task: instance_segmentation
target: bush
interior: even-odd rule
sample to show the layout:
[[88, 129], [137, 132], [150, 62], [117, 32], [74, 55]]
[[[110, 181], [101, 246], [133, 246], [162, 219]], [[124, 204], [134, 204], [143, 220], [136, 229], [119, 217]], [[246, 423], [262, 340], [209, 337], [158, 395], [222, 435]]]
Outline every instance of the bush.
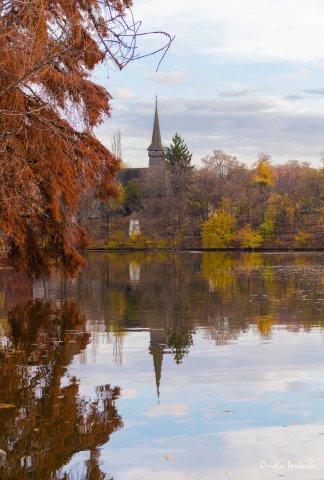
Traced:
[[127, 244], [129, 239], [125, 232], [121, 231], [118, 231], [113, 233], [113, 234], [109, 236], [109, 239], [105, 247], [109, 249], [114, 249], [125, 248]]
[[220, 211], [214, 214], [207, 220], [202, 224], [202, 242], [203, 248], [227, 248], [231, 246], [233, 242], [235, 237], [235, 233], [236, 221], [234, 216], [230, 214], [223, 211]]
[[123, 231], [117, 231], [110, 236], [108, 241], [105, 246], [108, 249], [138, 249], [153, 248], [154, 246], [154, 240], [141, 234], [137, 234], [130, 237]]
[[296, 246], [299, 247], [306, 247], [312, 238], [312, 234], [302, 231], [298, 231], [294, 238]]
[[250, 225], [248, 224], [244, 227], [238, 232], [237, 239], [241, 247], [250, 249], [259, 248], [263, 243], [263, 238], [261, 234], [257, 231], [252, 229]]
[[155, 246], [158, 249], [165, 249], [169, 247], [168, 242], [165, 240], [162, 239], [158, 240]]
[[271, 220], [267, 220], [269, 221], [266, 221], [260, 225], [260, 232], [265, 240], [269, 240], [273, 239], [275, 232], [275, 225], [273, 221]]

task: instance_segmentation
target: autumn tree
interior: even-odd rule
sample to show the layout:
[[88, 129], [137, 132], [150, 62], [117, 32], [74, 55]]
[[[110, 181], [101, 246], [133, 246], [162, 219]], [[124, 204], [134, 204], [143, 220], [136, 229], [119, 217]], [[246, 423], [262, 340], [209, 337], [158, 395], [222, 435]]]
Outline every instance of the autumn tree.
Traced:
[[80, 193], [88, 188], [93, 189], [95, 196], [105, 200], [116, 193], [114, 177], [119, 165], [119, 159], [105, 148], [94, 135], [93, 131], [110, 112], [110, 95], [105, 89], [91, 80], [91, 75], [96, 66], [105, 61], [121, 68], [138, 56], [136, 46], [137, 22], [128, 23], [126, 15], [132, 4], [131, 0], [56, 0], [50, 2], [46, 0], [16, 0], [0, 2], [0, 138], [1, 142], [0, 169], [0, 229], [4, 234], [10, 250], [9, 259], [12, 265], [36, 275], [46, 274], [53, 268], [57, 268], [67, 275], [75, 274], [83, 261], [80, 252], [87, 244], [87, 233], [74, 221]]
[[195, 177], [196, 181], [196, 192], [195, 201], [201, 205], [203, 218], [205, 220], [211, 212], [217, 208], [223, 197], [230, 198], [239, 208], [240, 212], [244, 212], [246, 208], [247, 198], [247, 191], [249, 179], [248, 170], [243, 164], [238, 161], [236, 157], [228, 154], [221, 150], [213, 150], [212, 154], [208, 155], [201, 159], [202, 166], [197, 172]]
[[241, 247], [251, 249], [258, 248], [262, 245], [263, 241], [263, 238], [260, 232], [256, 230], [253, 230], [249, 224], [247, 224], [239, 231], [237, 235], [237, 239]]
[[239, 165], [239, 163], [236, 157], [228, 154], [221, 150], [214, 150], [212, 154], [207, 156], [202, 159], [203, 168], [206, 168], [209, 172], [211, 174], [219, 179], [225, 181], [231, 174]]
[[202, 225], [202, 243], [204, 248], [227, 248], [232, 246], [235, 236], [236, 220], [231, 210], [231, 206], [227, 199], [223, 199], [219, 209], [214, 213]]
[[257, 163], [255, 165], [255, 169], [253, 175], [253, 181], [257, 184], [264, 187], [268, 186], [272, 186], [274, 182], [273, 179], [273, 175], [271, 163], [271, 156], [265, 153], [260, 153]]

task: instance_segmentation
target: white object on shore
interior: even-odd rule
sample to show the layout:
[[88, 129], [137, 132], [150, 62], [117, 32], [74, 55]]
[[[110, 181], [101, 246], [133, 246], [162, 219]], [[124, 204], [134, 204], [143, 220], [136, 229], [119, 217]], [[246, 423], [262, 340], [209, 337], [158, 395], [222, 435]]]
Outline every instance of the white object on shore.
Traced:
[[129, 236], [139, 235], [140, 233], [140, 225], [139, 220], [130, 220], [129, 229]]

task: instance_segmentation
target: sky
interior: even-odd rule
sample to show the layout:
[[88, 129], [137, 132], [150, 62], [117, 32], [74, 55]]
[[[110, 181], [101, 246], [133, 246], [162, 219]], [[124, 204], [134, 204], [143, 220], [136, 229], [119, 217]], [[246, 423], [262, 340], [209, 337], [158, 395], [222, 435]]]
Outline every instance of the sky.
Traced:
[[[158, 54], [134, 62], [121, 71], [103, 65], [96, 71], [95, 79], [106, 87], [112, 96], [112, 115], [97, 130], [96, 135], [108, 148], [116, 128], [121, 130], [124, 162], [133, 167], [148, 165], [147, 148], [151, 141], [155, 98], [157, 93], [162, 140], [167, 146], [176, 132], [184, 138], [193, 156], [196, 166], [204, 156], [209, 155], [216, 149], [221, 149], [249, 165], [255, 162], [260, 151], [270, 154], [275, 165], [291, 160], [305, 161], [319, 167], [324, 143], [324, 0], [216, 0], [205, 0], [199, 4], [191, 0], [134, 0], [133, 12], [135, 19], [142, 22], [141, 32], [162, 30], [176, 36], [157, 73], [156, 68], [160, 59]], [[164, 38], [154, 35], [143, 38], [139, 46], [142, 53], [148, 52], [163, 44]]]

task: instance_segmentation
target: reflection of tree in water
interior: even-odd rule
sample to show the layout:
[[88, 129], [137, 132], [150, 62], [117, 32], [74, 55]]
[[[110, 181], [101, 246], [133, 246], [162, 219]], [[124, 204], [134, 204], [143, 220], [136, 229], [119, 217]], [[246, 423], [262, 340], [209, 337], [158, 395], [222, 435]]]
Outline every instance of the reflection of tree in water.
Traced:
[[[233, 341], [252, 328], [264, 338], [269, 337], [274, 326], [281, 323], [289, 327], [310, 329], [317, 325], [324, 325], [324, 319], [319, 309], [314, 309], [319, 293], [323, 287], [323, 256], [317, 258], [316, 254], [308, 256], [290, 255], [233, 252], [173, 253], [114, 252], [106, 255], [94, 254], [90, 257], [88, 268], [82, 273], [81, 288], [83, 297], [100, 293], [101, 313], [97, 312], [108, 332], [124, 332], [129, 329], [148, 328], [150, 332], [150, 345], [149, 350], [153, 357], [158, 386], [164, 353], [171, 353], [179, 364], [191, 346], [191, 337], [199, 329], [218, 346]], [[117, 363], [121, 363], [122, 353], [121, 337], [114, 345], [114, 358]], [[140, 273], [135, 286], [130, 275], [130, 265], [136, 262], [139, 267]], [[87, 300], [87, 305], [94, 304], [98, 309], [99, 301]]]
[[270, 336], [274, 325], [283, 324], [289, 329], [298, 330], [302, 328], [308, 330], [315, 326], [324, 326], [324, 319], [322, 310], [316, 307], [320, 293], [323, 289], [324, 273], [323, 258], [322, 254], [302, 255], [277, 254], [243, 253], [210, 252], [202, 254], [202, 273], [209, 283], [209, 292], [208, 299], [203, 307], [205, 320], [210, 337], [218, 344], [234, 339], [253, 325], [258, 333], [263, 337]]
[[186, 331], [177, 330], [176, 332], [173, 332], [168, 336], [166, 345], [168, 349], [170, 349], [172, 355], [173, 355], [175, 363], [178, 364], [182, 363], [183, 358], [189, 354], [189, 348], [193, 345], [193, 341], [192, 334]]
[[256, 319], [257, 321], [257, 328], [259, 332], [262, 337], [267, 337], [271, 335], [272, 327], [273, 324], [275, 320], [271, 315], [264, 315]]
[[31, 300], [32, 296], [32, 281], [27, 275], [22, 272], [17, 272], [5, 265], [1, 265], [1, 254], [0, 257], [0, 349], [6, 344], [7, 340], [8, 322], [7, 317], [8, 309], [19, 302]]
[[[117, 364], [122, 364], [123, 341], [129, 330], [146, 329], [150, 332], [149, 351], [152, 356], [158, 394], [159, 390], [164, 355], [172, 353], [176, 363], [181, 363], [191, 347], [194, 336], [198, 331], [217, 345], [224, 345], [230, 342], [235, 342], [240, 335], [252, 330], [266, 340], [279, 323], [290, 329], [310, 329], [316, 326], [324, 326], [323, 310], [319, 304], [324, 280], [323, 254], [300, 255], [296, 254], [223, 252], [185, 253], [163, 252], [114, 252], [109, 254], [92, 253], [89, 257], [88, 266], [76, 281], [67, 285], [68, 297], [78, 298], [94, 327], [93, 319], [101, 325], [101, 329], [114, 336], [113, 357]], [[135, 283], [132, 266], [136, 263], [139, 272]]]
[[70, 478], [67, 474], [63, 474], [62, 469], [76, 452], [89, 450], [90, 454], [80, 478], [99, 480], [105, 478], [105, 474], [101, 471], [99, 446], [107, 442], [111, 433], [122, 427], [122, 421], [116, 410], [115, 401], [120, 393], [120, 388], [107, 385], [97, 387], [93, 398], [87, 399], [80, 396], [78, 380], [74, 377], [70, 378], [64, 375], [74, 356], [80, 353], [89, 342], [90, 334], [85, 331], [86, 317], [82, 315], [75, 302], [67, 301], [60, 307], [54, 306], [49, 302], [34, 301], [22, 307], [17, 307], [7, 315], [12, 335], [12, 342], [0, 355], [0, 447], [7, 452], [7, 465], [1, 476], [4, 480], [13, 478], [43, 480], [47, 479]]

